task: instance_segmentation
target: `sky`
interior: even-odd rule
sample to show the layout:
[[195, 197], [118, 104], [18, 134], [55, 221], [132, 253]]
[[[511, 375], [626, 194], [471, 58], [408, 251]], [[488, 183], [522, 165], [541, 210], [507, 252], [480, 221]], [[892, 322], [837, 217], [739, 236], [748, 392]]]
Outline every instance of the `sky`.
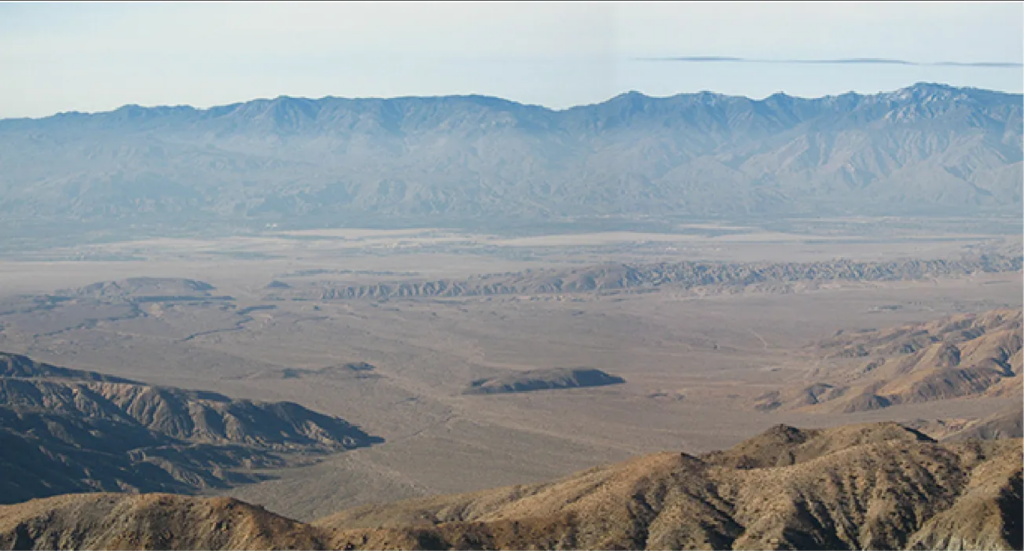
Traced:
[[804, 97], [894, 90], [918, 82], [937, 82], [1020, 93], [1024, 84], [1024, 3], [531, 3], [290, 3], [0, 3], [0, 117], [39, 117], [67, 111], [101, 112], [129, 104], [211, 106], [284, 95], [296, 97], [379, 97], [484, 94], [557, 109], [599, 102], [630, 90], [657, 96], [706, 91], [760, 98], [779, 92]]

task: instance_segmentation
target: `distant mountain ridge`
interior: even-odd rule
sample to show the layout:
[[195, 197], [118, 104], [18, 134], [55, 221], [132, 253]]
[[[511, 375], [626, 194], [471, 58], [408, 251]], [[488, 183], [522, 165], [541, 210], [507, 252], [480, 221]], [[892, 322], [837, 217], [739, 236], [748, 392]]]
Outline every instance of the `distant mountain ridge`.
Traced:
[[737, 291], [745, 289], [788, 292], [801, 287], [807, 288], [843, 282], [861, 282], [915, 280], [937, 277], [961, 277], [976, 273], [1016, 272], [1021, 270], [1022, 256], [984, 255], [963, 255], [959, 258], [922, 260], [903, 259], [881, 262], [842, 259], [800, 263], [755, 262], [739, 263], [688, 261], [673, 263], [635, 264], [612, 263], [576, 268], [538, 269], [512, 273], [479, 275], [464, 279], [396, 280], [357, 284], [316, 281], [269, 286], [264, 298], [268, 300], [341, 300], [366, 299], [378, 300], [423, 297], [470, 297], [474, 296], [603, 293], [648, 291], [664, 287], [679, 289], [698, 289], [706, 293]]
[[847, 94], [807, 100], [779, 94], [760, 100], [702, 92], [655, 99], [632, 91], [602, 103], [557, 111], [484, 96], [414, 97], [387, 99], [307, 99], [283, 97], [209, 108], [128, 106], [101, 114], [64, 113], [43, 119], [0, 119], [0, 214], [9, 218], [49, 217], [68, 220], [131, 219], [137, 222], [203, 218], [274, 220], [300, 216], [328, 223], [354, 223], [360, 220], [542, 220], [578, 217], [676, 215], [724, 217], [752, 214], [960, 214], [986, 210], [1015, 214], [1021, 201], [1022, 155], [1022, 95], [921, 83], [897, 91], [872, 95]]

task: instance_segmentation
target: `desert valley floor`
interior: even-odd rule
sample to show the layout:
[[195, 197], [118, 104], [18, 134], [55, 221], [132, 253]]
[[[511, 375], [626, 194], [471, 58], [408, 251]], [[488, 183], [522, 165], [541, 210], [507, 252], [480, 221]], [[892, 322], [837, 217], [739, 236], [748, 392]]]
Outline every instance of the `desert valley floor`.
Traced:
[[[966, 314], [1021, 309], [1020, 239], [981, 233], [939, 234], [908, 231], [896, 236], [786, 233], [700, 225], [673, 234], [609, 233], [504, 237], [435, 230], [333, 230], [271, 233], [235, 238], [136, 240], [7, 254], [0, 262], [0, 351], [26, 355], [35, 360], [160, 385], [219, 392], [232, 398], [294, 402], [318, 412], [340, 417], [384, 441], [346, 451], [289, 458], [284, 467], [258, 471], [266, 480], [204, 492], [236, 497], [298, 520], [314, 520], [350, 506], [548, 480], [595, 466], [667, 449], [698, 453], [729, 447], [779, 423], [813, 428], [887, 419], [934, 428], [988, 417], [1020, 402], [1020, 391], [977, 392], [969, 396], [862, 405], [855, 401], [767, 402], [815, 384], [861, 388], [841, 378], [876, 355], [837, 353], [837, 338]], [[828, 270], [875, 274], [856, 278], [823, 274]], [[595, 373], [609, 377], [590, 387], [582, 378]], [[566, 387], [522, 392], [531, 385]], [[750, 266], [770, 275], [750, 278]], [[700, 261], [714, 266], [672, 266]], [[1009, 259], [992, 269], [994, 257]]]

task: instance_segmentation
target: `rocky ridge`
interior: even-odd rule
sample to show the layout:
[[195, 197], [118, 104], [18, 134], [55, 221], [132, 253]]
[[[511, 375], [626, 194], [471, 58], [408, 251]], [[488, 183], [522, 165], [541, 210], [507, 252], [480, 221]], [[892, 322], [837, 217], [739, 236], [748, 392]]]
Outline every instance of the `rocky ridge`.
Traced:
[[693, 289], [708, 293], [734, 292], [738, 290], [762, 290], [772, 292], [791, 292], [796, 288], [811, 289], [817, 286], [844, 283], [915, 280], [939, 277], [959, 277], [977, 273], [1020, 272], [1024, 256], [980, 255], [958, 259], [906, 260], [870, 262], [841, 259], [831, 261], [800, 263], [734, 263], [693, 261], [639, 265], [613, 264], [574, 269], [531, 270], [522, 272], [477, 276], [462, 280], [445, 279], [429, 281], [411, 280], [352, 285], [329, 282], [294, 284], [287, 288], [274, 288], [265, 293], [266, 300], [332, 300], [413, 298], [417, 297], [444, 298], [506, 295], [527, 295], [634, 292], [662, 288]]
[[0, 546], [30, 549], [113, 548], [166, 549], [252, 549], [294, 547], [313, 549], [571, 549], [596, 548], [837, 549], [860, 548], [911, 549], [1013, 549], [1021, 547], [1022, 445], [1020, 440], [978, 441], [940, 444], [918, 432], [889, 422], [813, 430], [778, 426], [729, 450], [697, 456], [681, 453], [661, 453], [584, 471], [555, 482], [500, 488], [462, 495], [430, 497], [348, 510], [305, 525], [234, 500], [155, 495], [138, 496], [103, 494], [59, 496], [0, 508]]
[[6, 475], [0, 482], [0, 499], [7, 503], [35, 497], [78, 491], [165, 491], [186, 492], [259, 480], [247, 469], [283, 466], [286, 454], [315, 454], [356, 448], [380, 441], [341, 419], [314, 412], [290, 402], [267, 403], [232, 399], [216, 393], [153, 386], [120, 378], [50, 366], [19, 355], [0, 353], [0, 463]]

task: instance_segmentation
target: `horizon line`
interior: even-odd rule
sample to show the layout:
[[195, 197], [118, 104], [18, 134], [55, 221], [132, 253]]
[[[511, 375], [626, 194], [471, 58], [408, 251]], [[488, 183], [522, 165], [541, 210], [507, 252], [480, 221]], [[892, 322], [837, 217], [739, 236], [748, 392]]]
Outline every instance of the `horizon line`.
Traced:
[[[780, 95], [796, 99], [815, 100], [849, 95], [872, 96], [895, 93], [900, 91], [923, 86], [932, 86], [962, 90], [975, 90], [1000, 94], [1022, 96], [1024, 92], [1013, 92], [968, 86], [957, 86], [943, 83], [922, 81], [899, 88], [871, 93], [860, 93], [852, 90], [842, 93], [811, 97], [807, 96], [792, 96], [781, 90], [759, 99], [743, 95], [731, 95], [705, 90], [693, 92], [682, 92], [665, 96], [652, 96], [636, 90], [630, 90], [617, 94], [601, 102], [580, 104], [558, 109], [538, 104], [525, 103], [502, 97], [476, 93], [433, 95], [415, 96], [417, 95], [347, 97], [330, 95], [317, 98], [305, 96], [293, 96], [285, 94], [274, 97], [259, 97], [228, 103], [199, 107], [189, 104], [168, 104], [142, 105], [134, 103], [126, 104], [112, 109], [96, 111], [61, 111], [48, 115], [33, 117], [0, 117], [0, 121], [41, 120], [64, 115], [98, 115], [112, 113], [129, 108], [152, 109], [191, 109], [195, 111], [204, 111], [262, 101], [267, 102], [284, 99], [318, 101], [335, 99], [352, 101], [373, 100], [388, 101], [406, 99], [479, 98], [494, 99], [527, 107], [535, 107], [554, 112], [562, 112], [606, 103], [622, 96], [637, 95], [652, 99], [667, 99], [689, 95], [693, 96], [708, 94], [729, 98], [741, 98], [757, 102], [766, 100], [771, 97]], [[714, 62], [716, 60], [736, 60], [730, 62], [750, 62], [736, 58], [693, 57], [695, 58], [651, 58], [650, 61]]]

